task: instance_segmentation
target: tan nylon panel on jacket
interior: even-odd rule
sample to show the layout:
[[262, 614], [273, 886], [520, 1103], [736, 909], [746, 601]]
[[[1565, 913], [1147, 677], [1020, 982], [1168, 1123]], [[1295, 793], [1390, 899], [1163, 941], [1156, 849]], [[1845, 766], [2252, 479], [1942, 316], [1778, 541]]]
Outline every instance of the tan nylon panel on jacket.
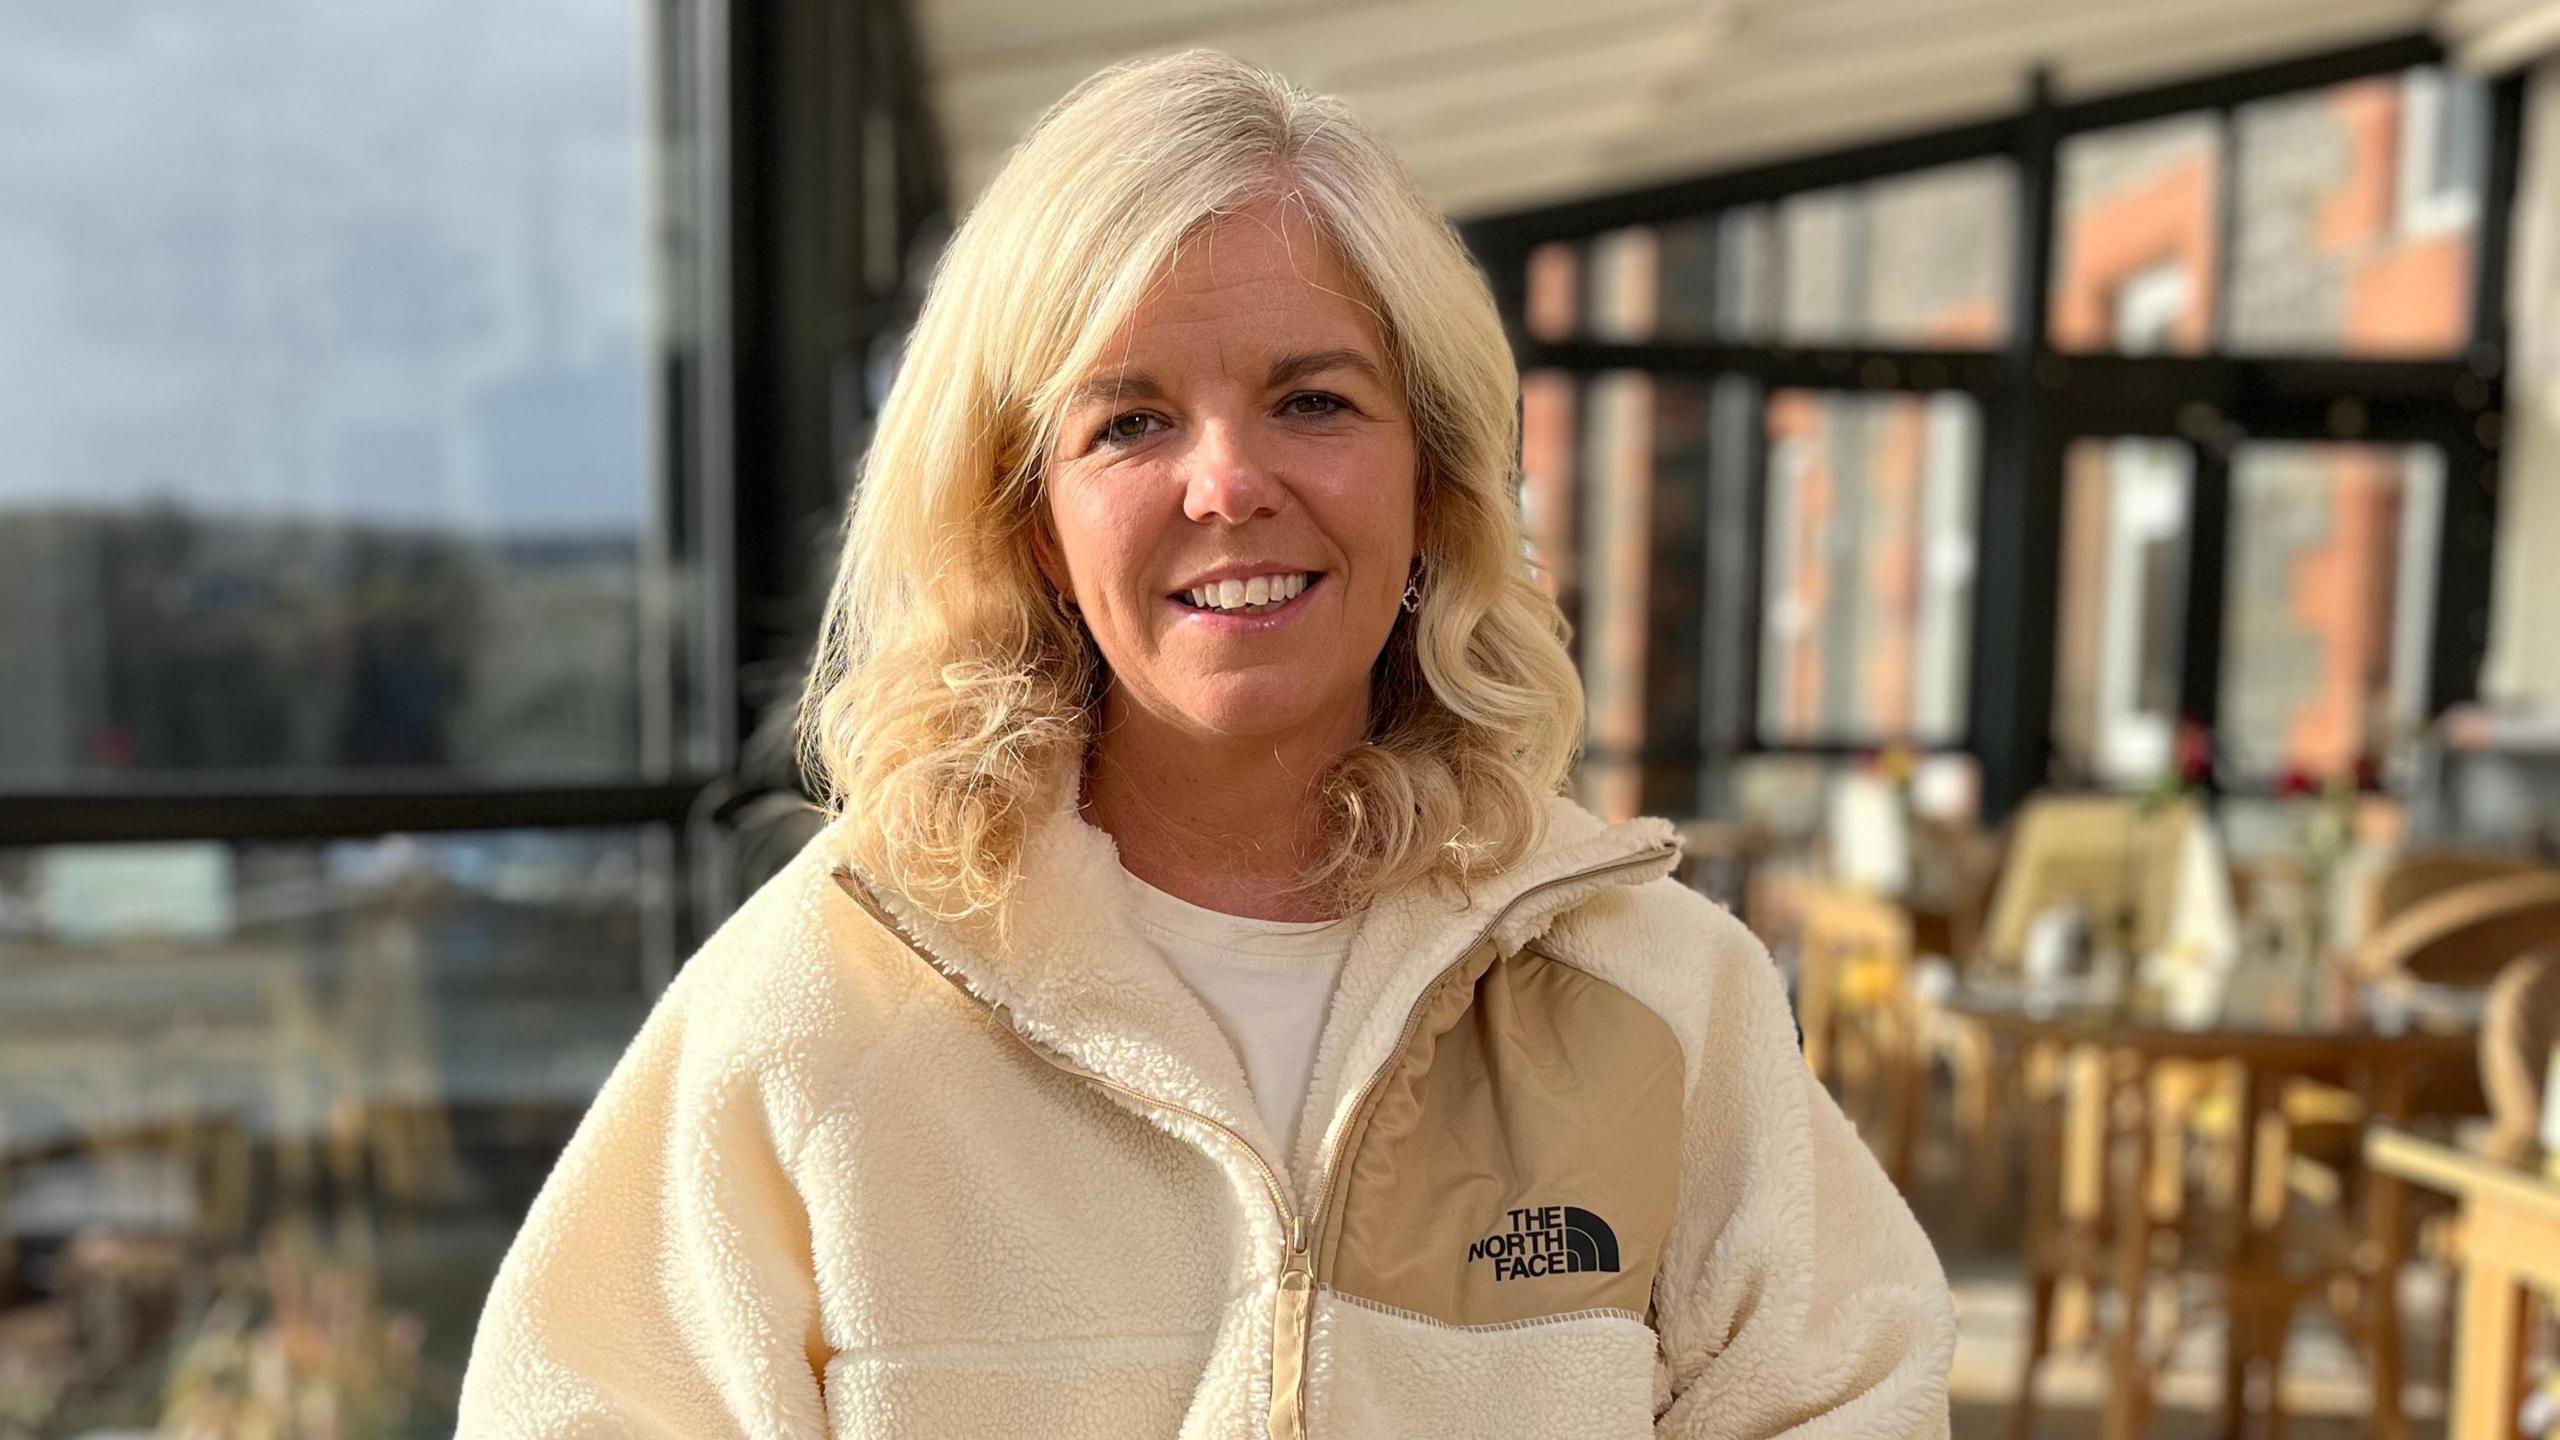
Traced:
[[[1461, 1325], [1502, 1323], [1605, 1306], [1650, 1318], [1650, 1294], [1677, 1200], [1684, 1066], [1675, 1033], [1650, 1007], [1534, 946], [1504, 960], [1488, 945], [1425, 998], [1406, 1059], [1383, 1085], [1354, 1140], [1319, 1255], [1318, 1277], [1336, 1291]], [[1599, 1218], [1616, 1247], [1616, 1270], [1589, 1268], [1599, 1236], [1578, 1216], [1568, 1237], [1559, 1226], [1565, 1206]]]

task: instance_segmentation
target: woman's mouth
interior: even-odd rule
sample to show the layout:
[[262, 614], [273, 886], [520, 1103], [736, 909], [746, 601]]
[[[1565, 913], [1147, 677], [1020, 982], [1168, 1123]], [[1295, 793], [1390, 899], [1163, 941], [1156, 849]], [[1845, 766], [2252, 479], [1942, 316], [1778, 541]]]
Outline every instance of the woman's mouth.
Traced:
[[1286, 608], [1321, 579], [1321, 572], [1294, 572], [1208, 582], [1168, 597], [1180, 606], [1209, 616], [1254, 617], [1274, 614]]

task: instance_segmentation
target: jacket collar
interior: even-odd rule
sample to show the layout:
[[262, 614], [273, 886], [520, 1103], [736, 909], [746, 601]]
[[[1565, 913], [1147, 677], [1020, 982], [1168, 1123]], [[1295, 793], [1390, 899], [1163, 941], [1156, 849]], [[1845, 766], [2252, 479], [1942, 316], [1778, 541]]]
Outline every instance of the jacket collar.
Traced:
[[[1000, 938], [990, 915], [945, 922], [887, 886], [857, 883], [938, 969], [1002, 1012], [1028, 1039], [1073, 1063], [1154, 1100], [1188, 1109], [1235, 1132], [1276, 1163], [1283, 1158], [1254, 1104], [1235, 1052], [1206, 1009], [1136, 928], [1115, 841], [1077, 814], [1073, 786], [1030, 834], [1015, 895], [1011, 934]], [[1655, 818], [1608, 825], [1568, 799], [1550, 799], [1544, 836], [1529, 857], [1460, 898], [1427, 885], [1381, 897], [1359, 921], [1319, 1051], [1297, 1155], [1315, 1153], [1343, 1096], [1388, 1057], [1410, 1007], [1433, 978], [1486, 937], [1506, 954], [1537, 935], [1556, 914], [1603, 887], [1645, 881], [1670, 872], [1678, 854], [1672, 826]]]

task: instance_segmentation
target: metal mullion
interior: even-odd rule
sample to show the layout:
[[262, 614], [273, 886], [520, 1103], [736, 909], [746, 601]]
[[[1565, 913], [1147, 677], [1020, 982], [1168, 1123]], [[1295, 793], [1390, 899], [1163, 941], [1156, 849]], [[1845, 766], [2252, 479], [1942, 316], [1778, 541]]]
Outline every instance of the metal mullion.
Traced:
[[1748, 538], [1734, 549], [1738, 557], [1737, 572], [1724, 592], [1737, 598], [1740, 620], [1726, 629], [1741, 647], [1735, 670], [1739, 694], [1727, 743], [1743, 754], [1759, 749], [1769, 502], [1768, 388], [1746, 376], [1726, 376], [1715, 381], [1718, 408], [1742, 412], [1731, 442], [1737, 447], [1732, 463], [1742, 488], [1740, 527]]
[[736, 137], [730, 0], [699, 0], [688, 8], [696, 26], [690, 99], [697, 134], [694, 201], [702, 218], [694, 283], [698, 325], [694, 396], [695, 420], [689, 511], [695, 528], [691, 550], [702, 607], [692, 638], [696, 664], [693, 702], [701, 711], [687, 726], [701, 753], [678, 752], [677, 770], [733, 771], [739, 756], [737, 557], [736, 314], [738, 292], [733, 264]]
[[1469, 225], [1474, 234], [1503, 235], [1511, 244], [1525, 246], [1549, 240], [1578, 238], [1622, 227], [1682, 219], [1825, 188], [2003, 155], [2012, 126], [2008, 120], [1990, 120], [1838, 149], [1560, 205], [1479, 218]]
[[2434, 63], [2443, 59], [2442, 47], [2429, 35], [2414, 33], [2106, 96], [2065, 102], [2057, 107], [2057, 119], [2064, 136], [2167, 118], [2199, 110], [2217, 110]]
[[[1834, 738], [1780, 742], [1739, 753], [1748, 758], [1789, 757], [1860, 759], [1894, 748], [1925, 757], [1963, 755], [1968, 753], [1961, 740], [1917, 741], [1902, 737], [1880, 736], [1868, 738]], [[1689, 741], [1631, 746], [1586, 745], [1579, 758], [1587, 767], [1632, 766], [1640, 769], [1693, 768], [1733, 760], [1735, 755]], [[1660, 809], [1647, 813], [1672, 813]]]
[[2489, 147], [2476, 233], [2470, 371], [2481, 405], [2469, 424], [2447, 433], [2442, 508], [2439, 521], [2425, 711], [2429, 718], [2476, 697], [2489, 642], [2499, 490], [2507, 329], [2508, 268], [2525, 99], [2525, 77], [2519, 73], [2502, 77], [2493, 85]]
[[22, 792], [0, 796], [0, 847], [211, 840], [277, 840], [346, 838], [405, 832], [608, 827], [654, 824], [685, 825], [710, 782], [697, 779], [659, 784], [499, 788], [391, 785], [269, 790], [197, 788], [167, 785], [127, 792]]
[[1806, 347], [1710, 343], [1566, 341], [1527, 343], [1520, 348], [1523, 369], [1552, 369], [1583, 373], [1626, 370], [1708, 376], [1740, 375], [1776, 388], [1882, 392], [1961, 391], [1985, 398], [1997, 392], [2000, 359], [1994, 351], [1903, 349], [1884, 347]]
[[[1641, 673], [1642, 731], [1650, 748], [1672, 735], [1693, 746], [1703, 727], [1703, 676], [1708, 604], [1713, 585], [1706, 525], [1712, 512], [1716, 419], [1713, 388], [1690, 382], [1675, 386], [1654, 385], [1651, 417], [1645, 656]], [[1676, 812], [1695, 803], [1703, 764], [1695, 760], [1684, 763], [1651, 763], [1640, 769], [1641, 802], [1646, 813]], [[1669, 414], [1694, 413], [1697, 442], [1692, 449], [1673, 450]]]
[[1949, 756], [1970, 754], [1969, 748], [1962, 739], [1917, 739], [1909, 737], [1879, 735], [1865, 738], [1837, 737], [1786, 740], [1756, 745], [1748, 754], [1760, 757], [1865, 758], [1892, 747], [1919, 756]]
[[[1515, 354], [1525, 354], [1530, 344], [1526, 322], [1528, 248], [1509, 246], [1498, 236], [1469, 233], [1464, 237], [1482, 272], [1504, 330], [1514, 346]], [[1524, 358], [1519, 368], [1531, 368]]]
[[1975, 516], [1981, 563], [1976, 585], [1967, 730], [1981, 775], [1982, 819], [1995, 825], [2048, 777], [2061, 519], [2061, 487], [2052, 480], [2060, 448], [2043, 389], [2054, 359], [2048, 329], [2060, 138], [2049, 71], [2039, 70], [2031, 81], [2030, 104], [2016, 128], [2019, 233], [2001, 390], [1992, 413]]
[[2214, 734], [2220, 731], [2221, 682], [2226, 620], [2229, 538], [2233, 508], [2230, 455], [2218, 445], [2190, 444], [2189, 538], [2184, 587], [2178, 709], [2180, 718]]
[[2365, 413], [2364, 438], [2430, 433], [2457, 407], [2474, 372], [2459, 360], [2396, 360], [2298, 356], [2236, 357], [2221, 355], [2149, 356], [2094, 353], [2051, 356], [2048, 365], [2061, 381], [2070, 428], [2092, 434], [2181, 434], [2194, 406], [2204, 404], [2256, 434], [2289, 431], [2325, 437], [2330, 431], [2330, 407], [2340, 399], [2354, 399]]
[[[1964, 162], [2016, 155], [2012, 142], [2023, 115], [2012, 115], [1775, 160], [1624, 192], [1477, 218], [1468, 227], [1471, 237], [1495, 238], [1520, 247], [1547, 240], [1578, 238], [1623, 226], [1659, 223], [1827, 188]], [[2246, 103], [2441, 61], [2442, 47], [2420, 32], [2151, 87], [2053, 104], [2050, 117], [2062, 136]]]
[[2477, 221], [2471, 316], [2473, 360], [2480, 373], [2494, 378], [2502, 373], [2507, 330], [2508, 266], [2512, 245], [2512, 213], [2516, 193], [2526, 90], [2525, 76], [2519, 71], [2496, 79], [2491, 89], [2489, 148]]

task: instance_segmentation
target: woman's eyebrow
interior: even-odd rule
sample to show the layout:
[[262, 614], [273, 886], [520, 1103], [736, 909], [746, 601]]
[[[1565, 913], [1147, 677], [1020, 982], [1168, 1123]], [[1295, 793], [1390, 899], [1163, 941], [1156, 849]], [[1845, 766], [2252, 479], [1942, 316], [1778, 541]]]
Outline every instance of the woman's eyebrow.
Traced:
[[1141, 372], [1129, 372], [1092, 377], [1073, 386], [1066, 396], [1064, 408], [1071, 411], [1092, 404], [1117, 404], [1124, 400], [1161, 401], [1166, 397], [1163, 388], [1151, 375]]
[[[1386, 380], [1379, 366], [1364, 353], [1347, 347], [1285, 355], [1273, 363], [1266, 381], [1266, 389], [1278, 389], [1327, 370], [1348, 369], [1378, 384]], [[1066, 410], [1099, 404], [1116, 405], [1128, 400], [1162, 402], [1167, 394], [1160, 382], [1147, 372], [1135, 371], [1095, 376], [1075, 384], [1065, 395]]]
[[1308, 376], [1332, 369], [1350, 369], [1377, 383], [1384, 383], [1384, 377], [1377, 365], [1359, 350], [1338, 348], [1285, 356], [1273, 364], [1266, 387], [1275, 389], [1291, 384]]

